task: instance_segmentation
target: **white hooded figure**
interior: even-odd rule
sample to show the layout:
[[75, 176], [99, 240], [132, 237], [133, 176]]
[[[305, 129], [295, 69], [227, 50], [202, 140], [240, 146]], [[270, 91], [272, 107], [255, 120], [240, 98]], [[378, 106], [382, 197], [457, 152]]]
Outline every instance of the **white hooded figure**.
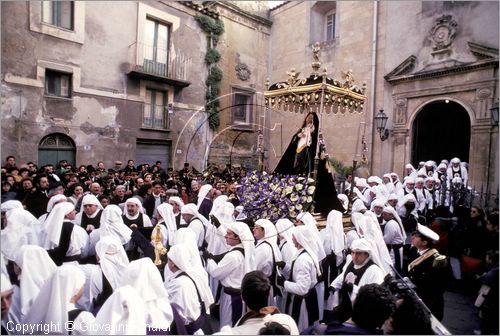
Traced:
[[181, 212], [182, 218], [187, 222], [187, 227], [193, 230], [196, 234], [198, 247], [201, 251], [205, 243], [206, 232], [209, 224], [207, 219], [199, 213], [196, 205], [192, 203], [188, 203], [181, 208]]
[[[254, 236], [257, 241], [254, 252], [255, 269], [263, 272], [270, 280], [271, 284], [275, 284], [279, 271], [277, 271], [277, 263], [282, 261], [282, 256], [277, 243], [277, 231], [275, 225], [267, 219], [258, 219], [255, 223], [253, 230]], [[277, 294], [272, 286], [269, 296], [269, 306], [275, 306], [276, 303], [274, 298]]]
[[95, 318], [95, 323], [88, 328], [96, 334], [105, 335], [145, 335], [147, 326], [144, 300], [133, 287], [127, 285], [119, 288], [108, 298]]
[[0, 208], [2, 213], [3, 213], [7, 214], [10, 210], [15, 209], [24, 209], [23, 205], [20, 201], [16, 200], [10, 200], [2, 203]]
[[14, 208], [6, 212], [6, 227], [1, 232], [2, 253], [9, 259], [12, 260], [20, 247], [24, 245], [39, 245], [44, 242], [39, 239], [44, 237], [41, 234], [42, 226], [38, 220], [28, 211], [21, 208]]
[[122, 245], [128, 244], [131, 240], [132, 230], [124, 224], [122, 215], [122, 211], [119, 206], [110, 204], [103, 211], [101, 218], [101, 223], [100, 228], [95, 230], [90, 233], [89, 238], [89, 242], [87, 250], [89, 255], [95, 255], [95, 247], [100, 238], [106, 236], [113, 236], [119, 240]]
[[91, 194], [86, 194], [88, 195], [83, 196], [81, 204], [81, 210], [76, 216], [75, 220], [75, 224], [81, 226], [87, 231], [91, 231], [98, 227], [94, 223], [99, 220], [101, 215], [104, 208], [103, 207], [95, 195]]
[[[210, 216], [211, 216], [210, 220], [211, 224], [208, 226], [206, 238], [207, 242], [207, 250], [214, 255], [222, 254], [228, 251], [229, 247], [226, 243], [224, 238], [228, 225], [235, 221], [234, 216], [234, 205], [226, 200], [229, 198], [225, 195], [222, 195], [217, 197], [214, 201]], [[218, 222], [214, 222], [212, 215], [213, 215]], [[218, 223], [221, 225], [217, 227]]]
[[[329, 285], [337, 276], [340, 270], [340, 267], [345, 260], [346, 242], [346, 236], [344, 232], [343, 226], [342, 213], [336, 210], [331, 210], [327, 217], [327, 221], [326, 228], [320, 231], [323, 241], [323, 245], [325, 250], [327, 263], [323, 263], [323, 268], [322, 270], [324, 274], [325, 288], [327, 289]], [[323, 293], [327, 296], [325, 307], [332, 306], [331, 300], [334, 298], [327, 293]], [[319, 298], [322, 300], [324, 296]]]
[[326, 228], [322, 230], [323, 234], [323, 245], [326, 256], [332, 253], [336, 256], [335, 262], [338, 267], [344, 260], [345, 242], [346, 239], [344, 231], [343, 226], [342, 214], [336, 210], [331, 210], [327, 217], [327, 221]]
[[457, 177], [461, 178], [462, 185], [466, 187], [468, 183], [468, 175], [467, 168], [461, 164], [461, 160], [456, 157], [451, 160], [450, 159], [450, 164], [447, 170], [447, 175], [448, 185], [450, 186], [453, 179]]
[[207, 275], [205, 270], [196, 266], [197, 260], [193, 260], [193, 256], [185, 253], [188, 246], [181, 243], [173, 246], [168, 252], [168, 267], [173, 274], [171, 278], [165, 286], [169, 295], [169, 299], [172, 305], [183, 321], [189, 334], [202, 334], [202, 330], [191, 330], [188, 325], [196, 321], [202, 314], [206, 315], [206, 310], [214, 301], [212, 293], [206, 281]]
[[135, 289], [144, 302], [145, 308], [145, 320], [149, 327], [158, 330], [168, 330], [173, 320], [173, 315], [171, 305], [159, 271], [150, 258], [143, 258], [132, 261], [124, 272], [121, 281], [122, 286], [129, 285]]
[[[202, 258], [199, 253], [196, 240], [196, 234], [189, 228], [182, 228], [177, 230], [174, 245], [182, 244], [184, 248], [183, 252], [190, 262], [192, 267], [195, 268], [198, 274], [203, 277], [204, 283], [209, 283], [209, 278], [207, 273], [204, 267], [202, 262]], [[168, 267], [165, 267], [164, 274], [165, 284], [167, 285], [171, 278], [172, 278], [173, 274]]]
[[52, 210], [54, 206], [55, 205], [59, 203], [68, 201], [66, 196], [63, 194], [56, 194], [49, 198], [46, 209], [47, 212], [38, 218], [39, 222], [43, 224], [47, 218], [47, 217]]
[[390, 206], [386, 206], [383, 211], [383, 215], [385, 223], [383, 231], [383, 235], [384, 241], [387, 246], [389, 250], [392, 262], [399, 273], [402, 274], [403, 268], [403, 247], [405, 244], [407, 237], [403, 224], [401, 219], [394, 208]]
[[176, 224], [180, 227], [184, 227], [186, 223], [182, 220], [182, 218], [180, 214], [180, 209], [185, 205], [181, 198], [177, 196], [170, 196], [168, 199], [168, 203], [172, 205], [173, 207], [173, 211], [176, 222]]
[[121, 243], [115, 236], [103, 236], [97, 243], [95, 249], [99, 261], [99, 265], [79, 265], [86, 274], [87, 280], [84, 289], [84, 293], [82, 298], [78, 303], [84, 308], [94, 312], [99, 310], [104, 302], [111, 293], [103, 293], [105, 286], [103, 280], [107, 282], [113, 291], [121, 286], [122, 277], [129, 264], [129, 260]]
[[20, 283], [19, 287], [14, 285], [14, 291], [12, 305], [9, 311], [8, 319], [16, 323], [21, 323], [29, 310], [32, 306], [33, 302], [40, 292], [41, 288], [44, 284], [52, 275], [56, 271], [57, 267], [45, 250], [41, 247], [33, 245], [23, 245], [17, 252], [14, 261], [21, 271], [21, 274], [18, 276]]
[[404, 176], [413, 178], [413, 179], [417, 177], [417, 171], [412, 164], [409, 163], [405, 165], [405, 172]]
[[[282, 258], [285, 263], [284, 267], [280, 270], [282, 275], [287, 279], [290, 277], [291, 266], [293, 261], [296, 255], [297, 249], [294, 244], [292, 235], [295, 230], [294, 224], [287, 218], [282, 218], [284, 219], [279, 219], [276, 223], [276, 228], [279, 240], [279, 249], [281, 253]], [[280, 311], [285, 312], [286, 293], [281, 293], [284, 294], [276, 299], [276, 304]]]
[[123, 220], [126, 225], [130, 227], [135, 224], [139, 227], [152, 227], [153, 225], [150, 218], [146, 213], [144, 209], [140, 200], [135, 197], [131, 197], [125, 201], [125, 208], [123, 209], [123, 213], [124, 217]]
[[368, 211], [364, 214], [364, 218], [360, 218], [365, 222], [363, 225], [363, 237], [372, 242], [375, 248], [374, 252], [376, 252], [378, 259], [377, 264], [383, 269], [384, 275], [389, 274], [393, 274], [393, 260], [392, 260], [387, 246], [385, 243], [382, 231], [379, 224], [376, 220], [375, 214], [370, 211]]
[[173, 210], [173, 206], [168, 203], [162, 203], [155, 209], [158, 214], [158, 220], [157, 224], [161, 224], [160, 228], [162, 237], [162, 242], [163, 246], [171, 246], [174, 244], [175, 236], [177, 229], [175, 216]]
[[338, 194], [337, 197], [340, 201], [344, 209], [343, 214], [347, 213], [348, 209], [349, 201], [348, 196], [344, 194]]
[[247, 224], [240, 222], [233, 222], [228, 226], [225, 238], [227, 243], [231, 248], [217, 264], [213, 259], [208, 259], [206, 267], [210, 276], [220, 281], [220, 283], [223, 289], [220, 298], [220, 327], [227, 325], [234, 325], [243, 313], [243, 305], [241, 299], [241, 285], [243, 277], [245, 274], [255, 269], [254, 262], [254, 238]]
[[393, 172], [390, 173], [392, 182], [394, 185], [394, 193], [397, 194], [403, 189], [402, 183], [401, 182], [397, 173]]
[[332, 310], [338, 303], [339, 292], [344, 284], [345, 286], [346, 284], [351, 302], [354, 302], [360, 287], [373, 283], [382, 284], [384, 280], [385, 274], [381, 267], [380, 268], [381, 263], [376, 250], [375, 243], [371, 242], [365, 238], [361, 238], [354, 241], [351, 246], [351, 255], [347, 257], [343, 272], [332, 282], [331, 287], [335, 290]]
[[[69, 202], [63, 202], [55, 205], [47, 218], [43, 224], [43, 229], [45, 233], [45, 239], [43, 246], [49, 253], [54, 260], [57, 259], [56, 264], [60, 261], [67, 263], [77, 264], [79, 259], [85, 257], [87, 253], [88, 234], [84, 229], [72, 223], [76, 214], [75, 209], [73, 204]], [[67, 247], [65, 252], [62, 249], [65, 243]], [[68, 233], [70, 235], [63, 236]]]
[[[35, 325], [51, 325], [50, 334], [58, 334], [67, 335], [71, 330], [67, 329], [70, 315], [73, 320], [73, 334], [83, 334], [86, 326], [94, 323], [94, 316], [90, 313], [86, 311], [82, 311], [76, 317], [71, 313], [77, 310], [75, 304], [82, 295], [85, 281], [85, 275], [77, 266], [71, 265], [64, 265], [57, 268], [40, 289], [40, 292], [34, 301], [23, 322], [23, 323]], [[36, 335], [43, 331], [41, 330], [35, 330]]]
[[321, 274], [320, 263], [317, 256], [316, 236], [312, 230], [306, 226], [297, 226], [294, 231], [293, 236], [294, 243], [297, 249], [297, 255], [292, 265], [289, 280], [284, 281], [283, 288], [288, 293], [286, 311], [297, 323], [299, 330], [302, 330], [316, 323], [321, 317], [320, 303], [324, 300], [318, 300], [318, 292], [316, 289], [317, 279]]
[[382, 176], [383, 184], [384, 185], [386, 189], [388, 194], [394, 193], [396, 190], [394, 183], [392, 182], [392, 178], [390, 173], [387, 173]]
[[[326, 255], [320, 235], [317, 226], [317, 222], [312, 215], [308, 212], [302, 212], [297, 216], [297, 220], [296, 225], [298, 224], [300, 227], [300, 222], [304, 223], [306, 227], [308, 227], [315, 236], [314, 242], [316, 251], [315, 252], [317, 257], [320, 264], [325, 259]], [[318, 297], [324, 294], [324, 283], [320, 282], [316, 284], [316, 288]], [[324, 306], [324, 301], [319, 299], [319, 305], [320, 319], [322, 319], [323, 310]]]
[[300, 227], [300, 222], [301, 222], [307, 227], [311, 229], [316, 238], [314, 241], [315, 243], [316, 252], [315, 252], [318, 257], [319, 262], [324, 259], [326, 255], [324, 251], [321, 239], [319, 235], [319, 231], [317, 227], [317, 222], [312, 215], [308, 212], [301, 212], [296, 218], [296, 219], [299, 223], [296, 222], [296, 226], [299, 225]]

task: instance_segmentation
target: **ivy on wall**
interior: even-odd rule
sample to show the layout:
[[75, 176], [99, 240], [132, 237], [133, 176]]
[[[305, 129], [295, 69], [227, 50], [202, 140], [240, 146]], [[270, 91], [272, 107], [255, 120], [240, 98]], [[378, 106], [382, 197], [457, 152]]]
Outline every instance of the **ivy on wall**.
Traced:
[[208, 75], [206, 82], [207, 88], [205, 109], [209, 117], [209, 125], [212, 130], [216, 129], [220, 125], [219, 112], [219, 103], [220, 83], [223, 76], [223, 72], [217, 65], [220, 59], [220, 53], [215, 49], [220, 36], [224, 31], [224, 26], [222, 20], [211, 18], [205, 15], [198, 15], [194, 18], [207, 36], [207, 51], [205, 57], [205, 62], [209, 68]]

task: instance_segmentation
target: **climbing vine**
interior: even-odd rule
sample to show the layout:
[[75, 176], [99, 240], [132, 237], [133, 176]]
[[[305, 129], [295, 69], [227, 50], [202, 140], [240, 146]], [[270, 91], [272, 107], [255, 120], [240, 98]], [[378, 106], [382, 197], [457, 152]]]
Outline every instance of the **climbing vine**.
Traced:
[[207, 86], [205, 110], [209, 116], [209, 125], [212, 130], [216, 129], [220, 124], [219, 115], [219, 103], [220, 83], [223, 76], [223, 72], [217, 65], [220, 59], [220, 53], [215, 49], [220, 36], [224, 31], [224, 26], [222, 20], [211, 18], [205, 15], [196, 15], [195, 19], [207, 36], [207, 51], [205, 57], [205, 62], [209, 69], [206, 84]]

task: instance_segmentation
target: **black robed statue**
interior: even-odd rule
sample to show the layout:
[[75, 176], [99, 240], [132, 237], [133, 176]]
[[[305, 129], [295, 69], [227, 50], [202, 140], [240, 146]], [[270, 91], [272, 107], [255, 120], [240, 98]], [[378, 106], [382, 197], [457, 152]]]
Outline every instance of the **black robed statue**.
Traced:
[[[295, 133], [290, 142], [280, 161], [276, 167], [274, 173], [284, 175], [301, 175], [310, 177], [314, 169], [314, 161], [318, 139], [319, 120], [316, 112], [310, 112], [306, 116], [300, 129]], [[316, 188], [314, 198], [315, 211], [327, 216], [330, 211], [334, 209], [344, 213], [344, 210], [338, 198], [331, 172], [327, 168], [327, 160], [324, 154], [324, 146], [319, 146], [319, 161], [317, 175]]]

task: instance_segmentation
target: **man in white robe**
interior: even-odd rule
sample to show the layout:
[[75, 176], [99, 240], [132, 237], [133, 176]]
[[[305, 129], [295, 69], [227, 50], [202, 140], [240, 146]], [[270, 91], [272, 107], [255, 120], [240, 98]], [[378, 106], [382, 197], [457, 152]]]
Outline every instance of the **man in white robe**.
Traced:
[[277, 232], [276, 228], [272, 222], [266, 219], [258, 219], [255, 223], [253, 230], [253, 234], [256, 240], [257, 240], [254, 253], [255, 263], [256, 270], [262, 271], [269, 279], [271, 284], [271, 288], [269, 300], [269, 305], [276, 306], [275, 296], [281, 295], [280, 290], [275, 285], [278, 274], [277, 267], [278, 263], [282, 261], [282, 257], [277, 244]]
[[447, 185], [450, 186], [453, 179], [453, 178], [460, 177], [462, 185], [466, 187], [468, 183], [468, 175], [467, 168], [462, 165], [461, 164], [461, 160], [456, 157], [451, 160], [450, 159], [450, 164], [448, 168], [447, 169]]
[[[287, 279], [290, 277], [291, 266], [296, 255], [297, 249], [294, 244], [292, 235], [295, 229], [294, 225], [288, 218], [279, 219], [276, 223], [276, 227], [278, 234], [279, 244], [279, 248], [284, 264], [280, 269], [281, 274]], [[285, 305], [287, 292], [283, 292], [281, 297], [277, 297], [277, 306], [279, 310], [285, 312]]]
[[384, 237], [384, 241], [390, 253], [391, 259], [397, 272], [402, 275], [403, 269], [403, 248], [405, 243], [406, 237], [405, 231], [402, 223], [401, 219], [394, 208], [388, 206], [384, 208], [382, 213], [385, 224], [382, 231]]
[[[322, 262], [323, 280], [325, 290], [322, 297], [318, 299], [327, 301], [325, 307], [332, 306], [329, 303], [333, 298], [328, 290], [330, 283], [337, 277], [341, 270], [342, 265], [345, 259], [346, 247], [346, 237], [344, 233], [342, 217], [342, 213], [336, 210], [331, 210], [327, 217], [327, 221], [326, 228], [320, 231], [323, 242], [324, 249], [327, 256]], [[331, 313], [325, 311], [325, 315]]]
[[103, 208], [97, 197], [92, 194], [88, 194], [82, 197], [81, 210], [76, 216], [75, 220], [75, 224], [83, 227], [86, 231], [90, 232], [97, 228], [99, 228], [100, 224], [100, 216], [101, 218]]
[[40, 289], [43, 285], [52, 275], [56, 271], [57, 267], [46, 251], [41, 247], [33, 245], [23, 245], [19, 250], [15, 258], [15, 265], [14, 269], [18, 275], [20, 285], [14, 287], [13, 305], [9, 313], [9, 319], [17, 323], [21, 323], [32, 305], [34, 300], [40, 294]]
[[[318, 259], [320, 265], [325, 258], [326, 254], [324, 250], [322, 240], [320, 236], [319, 231], [317, 227], [317, 222], [310, 212], [302, 212], [297, 216], [296, 220], [295, 225], [299, 225], [303, 224], [310, 229], [313, 234], [315, 238], [313, 242], [315, 253]], [[324, 286], [323, 282], [319, 282], [316, 284], [317, 296], [320, 297], [324, 294]], [[319, 300], [319, 304], [320, 320], [323, 316], [324, 304], [324, 300]]]
[[[334, 305], [343, 305], [337, 308], [343, 309], [353, 303], [359, 290], [363, 285], [373, 283], [382, 284], [384, 280], [385, 274], [383, 270], [379, 265], [380, 261], [376, 252], [376, 246], [365, 238], [361, 238], [352, 242], [351, 247], [351, 254], [348, 258], [341, 274], [332, 282], [331, 287], [336, 297], [334, 301]], [[349, 317], [337, 310], [337, 317], [341, 320]]]
[[169, 299], [173, 309], [175, 309], [181, 320], [182, 325], [178, 325], [178, 321], [176, 321], [176, 331], [180, 334], [204, 334], [202, 329], [206, 325], [206, 310], [214, 300], [210, 289], [206, 281], [207, 277], [206, 271], [195, 266], [196, 260], [192, 260], [193, 256], [187, 253], [188, 246], [181, 243], [173, 246], [168, 252], [168, 267], [172, 273], [169, 281], [164, 283], [169, 295]]
[[145, 302], [136, 290], [130, 284], [119, 288], [108, 298], [97, 315], [93, 324], [88, 328], [96, 334], [102, 329], [101, 333], [106, 333], [112, 335], [128, 334], [131, 335], [145, 335], [147, 330], [146, 313]]
[[77, 264], [79, 260], [87, 255], [86, 247], [87, 249], [88, 236], [87, 232], [79, 226], [73, 224], [76, 214], [74, 205], [69, 202], [57, 203], [43, 224], [44, 230], [46, 236], [43, 246], [57, 265], [64, 263], [72, 263]]
[[123, 274], [121, 281], [122, 286], [130, 285], [134, 288], [145, 303], [145, 314], [146, 322], [150, 330], [165, 331], [169, 329], [173, 319], [173, 314], [167, 292], [165, 288], [159, 271], [150, 258], [142, 258], [130, 262]]
[[188, 203], [181, 208], [181, 214], [184, 221], [188, 224], [187, 227], [194, 231], [196, 234], [198, 247], [200, 251], [203, 251], [206, 247], [205, 237], [206, 233], [206, 227], [202, 218], [201, 219], [202, 215], [198, 211], [196, 205], [192, 203]]
[[119, 239], [111, 235], [107, 235], [100, 238], [95, 247], [99, 265], [79, 265], [86, 275], [87, 279], [84, 289], [84, 293], [82, 298], [79, 302], [81, 307], [95, 313], [98, 312], [101, 307], [107, 299], [121, 284], [121, 279], [126, 269], [129, 264], [129, 260], [123, 247]]
[[288, 293], [286, 305], [286, 311], [294, 319], [300, 331], [311, 325], [319, 321], [320, 317], [318, 294], [315, 287], [317, 283], [317, 279], [321, 272], [318, 258], [316, 252], [315, 236], [311, 229], [305, 226], [297, 226], [293, 234], [293, 240], [294, 244], [297, 249], [297, 254], [296, 258], [292, 264], [289, 281], [282, 277], [278, 278], [278, 285], [282, 287]]
[[182, 218], [181, 213], [181, 209], [184, 205], [184, 203], [180, 197], [176, 196], [171, 196], [168, 198], [168, 202], [173, 208], [173, 212], [177, 229], [179, 229], [182, 227], [186, 227], [187, 224], [186, 224]]
[[[233, 326], [243, 313], [243, 307], [241, 299], [241, 285], [243, 277], [246, 273], [254, 270], [254, 257], [253, 253], [254, 247], [254, 238], [247, 225], [240, 222], [234, 222], [229, 225], [225, 236], [226, 242], [231, 248], [217, 264], [213, 259], [213, 256], [209, 255], [209, 259], [207, 262], [207, 272], [214, 278], [220, 281], [220, 289], [217, 290], [217, 294], [220, 294], [220, 326], [222, 327], [226, 325]], [[218, 301], [219, 295], [216, 295], [215, 301]]]
[[[75, 305], [82, 295], [85, 281], [85, 275], [79, 268], [73, 265], [63, 265], [56, 270], [40, 289], [40, 293], [34, 301], [30, 310], [29, 310], [23, 323], [34, 325], [42, 325], [46, 324], [51, 326], [50, 334], [67, 334], [71, 331], [74, 334], [81, 334], [85, 333], [85, 328], [94, 322], [94, 317], [90, 312], [78, 310]], [[68, 329], [69, 324], [73, 326], [73, 330]], [[37, 331], [41, 334], [41, 329]]]
[[123, 220], [126, 225], [131, 228], [135, 227], [140, 228], [153, 227], [150, 217], [145, 213], [141, 203], [138, 198], [133, 197], [128, 199], [125, 203], [125, 207], [123, 211]]

